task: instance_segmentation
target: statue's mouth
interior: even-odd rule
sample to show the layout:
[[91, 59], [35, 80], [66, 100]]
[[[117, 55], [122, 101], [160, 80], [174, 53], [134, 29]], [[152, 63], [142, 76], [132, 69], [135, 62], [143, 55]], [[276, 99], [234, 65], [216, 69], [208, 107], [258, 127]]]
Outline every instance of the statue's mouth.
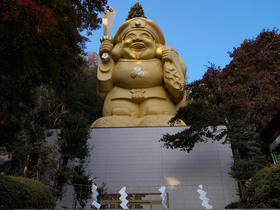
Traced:
[[137, 50], [142, 50], [146, 48], [144, 44], [140, 42], [136, 42], [138, 43], [133, 43], [131, 47], [132, 49]]

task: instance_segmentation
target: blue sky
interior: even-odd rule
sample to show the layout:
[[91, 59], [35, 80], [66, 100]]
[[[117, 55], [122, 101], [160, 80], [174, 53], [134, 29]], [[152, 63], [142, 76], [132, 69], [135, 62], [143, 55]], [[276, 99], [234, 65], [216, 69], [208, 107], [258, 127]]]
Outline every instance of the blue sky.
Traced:
[[[156, 22], [163, 31], [167, 45], [174, 47], [187, 64], [187, 69], [188, 83], [200, 79], [206, 70], [205, 65], [208, 65], [208, 61], [222, 68], [230, 62], [230, 58], [227, 52], [233, 50], [233, 47], [239, 47], [243, 39], [250, 39], [254, 38], [264, 29], [271, 29], [275, 28], [280, 29], [280, 0], [139, 0], [138, 2], [142, 5], [146, 17]], [[108, 0], [109, 5], [117, 11], [112, 32], [112, 38], [117, 29], [125, 20], [131, 7], [138, 1], [136, 0]], [[99, 39], [103, 34], [102, 26], [99, 30], [93, 31], [93, 35], [89, 37], [91, 41], [86, 44], [87, 48], [87, 52], [93, 51], [98, 52], [100, 44]]]

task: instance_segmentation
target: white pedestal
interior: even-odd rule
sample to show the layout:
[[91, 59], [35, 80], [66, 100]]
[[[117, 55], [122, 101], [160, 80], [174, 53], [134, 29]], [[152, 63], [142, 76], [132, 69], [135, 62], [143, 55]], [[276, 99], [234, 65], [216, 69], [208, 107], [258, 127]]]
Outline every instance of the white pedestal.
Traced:
[[[109, 193], [116, 193], [124, 186], [128, 187], [126, 193], [159, 193], [158, 190], [161, 186], [166, 186], [166, 191], [169, 196], [169, 209], [205, 209], [202, 204], [197, 191], [199, 185], [203, 185], [203, 190], [207, 192], [208, 203], [215, 209], [222, 209], [231, 202], [238, 200], [237, 191], [237, 183], [229, 175], [232, 158], [232, 153], [229, 145], [218, 142], [199, 143], [195, 146], [194, 150], [189, 153], [185, 151], [167, 149], [162, 147], [163, 143], [159, 142], [163, 134], [167, 133], [171, 134], [176, 133], [186, 128], [182, 127], [154, 127], [142, 128], [96, 128], [92, 130], [89, 142], [90, 146], [94, 146], [91, 152], [91, 160], [88, 165], [88, 169], [91, 173], [93, 177], [97, 177], [95, 181], [99, 186], [104, 182]], [[163, 209], [162, 205], [153, 205], [153, 209]], [[143, 208], [149, 208], [148, 204]], [[155, 196], [150, 196], [152, 200]], [[145, 199], [149, 199], [147, 195]]]

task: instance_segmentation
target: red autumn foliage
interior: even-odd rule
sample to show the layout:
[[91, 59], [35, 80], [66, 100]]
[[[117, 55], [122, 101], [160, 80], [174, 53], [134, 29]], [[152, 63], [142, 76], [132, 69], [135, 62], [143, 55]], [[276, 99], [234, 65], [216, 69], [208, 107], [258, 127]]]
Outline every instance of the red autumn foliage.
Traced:
[[32, 18], [38, 22], [40, 24], [47, 24], [54, 25], [57, 23], [56, 22], [53, 11], [50, 9], [45, 5], [40, 6], [35, 2], [37, 1], [29, 0], [12, 0], [8, 1], [4, 1], [1, 3], [3, 19], [5, 20], [14, 19], [18, 21], [20, 21], [20, 12], [21, 10], [25, 11], [26, 15]]
[[[210, 126], [222, 125], [226, 126], [226, 132], [216, 138], [219, 139], [227, 133], [227, 139], [236, 143], [241, 137], [242, 132], [251, 132], [258, 135], [266, 125], [280, 109], [280, 35], [276, 29], [271, 30], [264, 30], [254, 39], [244, 41], [240, 46], [229, 53], [232, 60], [223, 70], [212, 64], [204, 75], [202, 79], [187, 85], [189, 93], [187, 106], [179, 110], [174, 120], [178, 119], [183, 119], [187, 125], [191, 125], [190, 129], [182, 134], [181, 140], [176, 142], [170, 137], [164, 137], [165, 146], [172, 148], [181, 148], [189, 150], [193, 144], [189, 144], [199, 140], [191, 134], [196, 133], [206, 134], [205, 129]], [[240, 136], [234, 136], [239, 134]]]
[[[189, 98], [196, 101], [196, 106], [199, 105], [211, 104], [211, 112], [216, 112], [219, 117], [215, 118], [208, 116], [209, 118], [204, 120], [210, 125], [220, 123], [225, 124], [228, 122], [221, 122], [225, 119], [232, 121], [244, 120], [255, 125], [257, 130], [261, 130], [280, 109], [280, 50], [280, 35], [276, 29], [270, 31], [263, 30], [255, 39], [245, 40], [238, 48], [234, 48], [233, 52], [228, 53], [233, 60], [223, 69], [218, 68], [212, 64], [204, 75], [202, 79], [187, 85], [190, 92]], [[188, 106], [184, 109], [190, 111], [194, 108], [191, 100]], [[187, 124], [194, 124], [189, 119], [194, 118], [191, 116], [186, 116]], [[214, 121], [218, 119], [218, 123]]]
[[271, 31], [266, 31], [264, 30], [254, 39], [244, 41], [239, 48], [235, 48], [233, 52], [229, 53], [231, 58], [233, 59], [223, 70], [221, 76], [221, 83], [222, 89], [221, 96], [223, 99], [225, 112], [231, 113], [232, 117], [241, 117], [249, 119], [257, 123], [256, 126], [259, 129], [263, 128], [268, 121], [280, 110], [280, 52], [280, 36], [275, 29]]

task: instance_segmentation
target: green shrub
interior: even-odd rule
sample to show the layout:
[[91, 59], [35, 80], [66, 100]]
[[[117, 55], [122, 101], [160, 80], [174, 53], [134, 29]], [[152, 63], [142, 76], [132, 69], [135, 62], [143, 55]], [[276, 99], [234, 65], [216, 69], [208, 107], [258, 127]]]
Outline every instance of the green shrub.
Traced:
[[51, 208], [55, 208], [55, 202], [53, 197], [51, 193], [46, 186], [42, 183], [38, 181], [31, 179], [23, 177], [6, 176], [0, 173], [0, 209], [31, 209], [38, 208], [36, 209]]
[[238, 208], [262, 208], [266, 209], [269, 208], [271, 209], [276, 208], [280, 208], [280, 164], [278, 164], [273, 166], [264, 168], [258, 172], [256, 174], [252, 179], [248, 187], [245, 189], [241, 199], [239, 203], [238, 204]]
[[232, 166], [231, 165], [231, 170], [230, 175], [237, 180], [244, 181], [248, 180], [249, 179], [253, 176], [254, 176], [256, 172], [260, 170], [263, 166], [262, 164], [254, 160], [246, 159], [235, 159], [235, 160]]

